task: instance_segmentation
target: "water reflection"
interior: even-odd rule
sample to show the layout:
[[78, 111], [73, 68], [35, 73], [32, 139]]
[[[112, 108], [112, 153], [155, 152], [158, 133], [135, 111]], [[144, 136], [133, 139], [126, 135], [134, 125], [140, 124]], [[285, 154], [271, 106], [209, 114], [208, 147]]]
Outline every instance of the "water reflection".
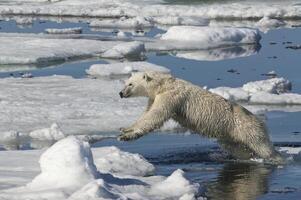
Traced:
[[269, 176], [273, 170], [273, 168], [269, 166], [258, 165], [254, 164], [242, 163], [230, 163], [225, 165], [218, 175], [217, 180], [209, 185], [207, 189], [206, 195], [208, 199], [219, 200], [251, 200], [256, 199], [262, 195], [268, 192], [268, 180]]
[[237, 46], [226, 48], [211, 49], [207, 50], [191, 51], [175, 51], [170, 54], [177, 57], [184, 58], [193, 60], [206, 61], [216, 61], [221, 60], [232, 59], [241, 57], [245, 57], [257, 54], [259, 51], [261, 47], [258, 43], [257, 45], [253, 45]]

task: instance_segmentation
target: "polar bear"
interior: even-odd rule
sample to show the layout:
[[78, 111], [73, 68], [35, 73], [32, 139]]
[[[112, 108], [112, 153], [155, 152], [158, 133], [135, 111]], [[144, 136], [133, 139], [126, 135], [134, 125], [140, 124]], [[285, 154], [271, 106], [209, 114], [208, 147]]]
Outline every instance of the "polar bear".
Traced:
[[222, 147], [232, 155], [239, 159], [247, 159], [255, 157], [257, 158], [281, 160], [281, 158], [275, 150], [269, 138], [265, 124], [256, 117], [250, 112], [238, 104], [231, 102], [218, 95], [183, 80], [174, 77], [169, 74], [149, 71], [150, 72], [141, 72], [135, 73], [125, 82], [125, 87], [119, 94], [121, 98], [137, 97], [142, 96], [149, 98], [147, 107], [143, 114], [134, 124], [127, 128], [120, 128], [122, 134], [117, 138], [124, 141], [136, 139], [152, 131], [161, 127], [166, 120], [173, 119], [184, 127], [189, 129], [195, 132], [211, 138], [216, 138]]

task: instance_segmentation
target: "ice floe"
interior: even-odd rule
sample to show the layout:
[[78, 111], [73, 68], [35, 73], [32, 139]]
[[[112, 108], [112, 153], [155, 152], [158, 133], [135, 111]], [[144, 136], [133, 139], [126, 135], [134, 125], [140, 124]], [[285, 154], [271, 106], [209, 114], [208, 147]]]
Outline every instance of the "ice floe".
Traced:
[[34, 139], [45, 140], [58, 140], [64, 138], [65, 136], [56, 123], [53, 123], [50, 128], [46, 128], [35, 130], [29, 133], [29, 136]]
[[4, 132], [13, 130], [26, 133], [49, 126], [53, 123], [57, 122], [64, 134], [72, 134], [93, 133], [116, 131], [121, 127], [127, 126], [136, 119], [143, 110], [146, 104], [146, 99], [134, 99], [123, 101], [119, 98], [118, 94], [124, 84], [119, 80], [112, 81], [96, 79], [76, 79], [65, 76], [51, 76], [49, 77], [39, 77], [30, 79], [12, 78], [1, 79], [0, 106], [0, 115], [2, 126], [0, 132]]
[[256, 30], [243, 28], [219, 28], [186, 26], [182, 27], [176, 26], [168, 29], [167, 33], [163, 34], [161, 38], [153, 38], [153, 39], [142, 37], [128, 37], [124, 34], [115, 36], [105, 37], [97, 35], [75, 34], [34, 34], [0, 33], [0, 64], [24, 64], [49, 65], [53, 62], [63, 62], [72, 59], [87, 57], [99, 56], [105, 58], [119, 59], [124, 57], [134, 60], [141, 60], [144, 56], [146, 51], [174, 50], [209, 50], [203, 53], [208, 55], [210, 60], [217, 59], [221, 57], [225, 57], [246, 56], [254, 53], [254, 47], [244, 47], [238, 48], [232, 52], [218, 50], [212, 51], [207, 49], [228, 46], [234, 46], [258, 43], [260, 39], [260, 35]]
[[228, 28], [208, 27], [186, 26], [173, 26], [168, 29], [166, 33], [161, 36], [161, 40], [167, 43], [165, 47], [161, 47], [162, 49], [165, 48], [165, 50], [176, 49], [207, 49], [221, 47], [237, 45], [250, 44], [256, 44], [260, 42], [261, 37], [258, 31], [253, 29], [243, 28]]
[[134, 154], [122, 151], [116, 147], [113, 146], [109, 147], [104, 147], [97, 149], [97, 151], [98, 157], [94, 159], [95, 164], [101, 173], [112, 173], [121, 175], [144, 176], [154, 175], [155, 170], [154, 166], [144, 159], [141, 155], [137, 154]]
[[274, 19], [270, 18], [266, 16], [264, 17], [255, 24], [255, 26], [259, 27], [261, 31], [267, 32], [269, 29], [274, 28], [285, 26], [287, 24], [284, 21], [276, 19]]
[[[118, 44], [123, 42], [111, 41], [100, 41], [84, 39], [55, 39], [49, 38], [35, 37], [34, 34], [29, 34], [26, 38], [22, 33], [20, 37], [18, 34], [2, 34], [0, 37], [0, 64], [34, 64], [45, 63], [53, 61], [63, 61], [74, 58], [83, 57], [90, 57], [100, 55], [106, 52], [111, 49], [114, 52], [118, 52]], [[110, 54], [111, 57], [117, 56], [119, 57], [128, 53], [132, 54], [136, 52], [131, 49], [132, 45], [125, 49], [121, 44], [121, 49], [119, 54]]]
[[82, 32], [82, 27], [75, 27], [73, 28], [63, 28], [59, 29], [53, 28], [49, 28], [45, 29], [45, 32], [49, 34], [81, 34]]
[[283, 78], [272, 78], [272, 79], [250, 82], [245, 84], [241, 87], [236, 88], [226, 87], [221, 87], [210, 89], [208, 90], [214, 93], [218, 94], [229, 100], [243, 102], [247, 102], [253, 104], [279, 105], [301, 105], [301, 94], [294, 93], [290, 93], [291, 87], [292, 87], [291, 83], [287, 80]]
[[132, 41], [134, 42], [127, 42], [118, 44], [109, 49], [102, 54], [102, 57], [107, 58], [125, 58], [123, 57], [132, 58], [140, 58], [144, 56], [145, 51], [145, 47], [144, 43], [136, 41]]
[[[56, 143], [42, 154], [39, 161], [41, 171], [35, 168], [31, 169], [30, 177], [25, 179], [30, 181], [24, 186], [19, 186], [25, 183], [17, 179], [12, 173], [11, 177], [6, 184], [9, 185], [9, 189], [2, 189], [0, 193], [0, 198], [5, 199], [81, 199], [167, 199], [194, 199], [198, 193], [200, 185], [192, 183], [185, 178], [183, 170], [177, 170], [167, 177], [157, 176], [143, 177], [143, 175], [150, 175], [149, 172], [153, 172], [154, 168], [152, 164], [148, 163], [142, 156], [121, 151], [115, 147], [107, 147], [90, 149], [89, 144], [74, 137], [68, 137]], [[37, 158], [41, 153], [41, 151], [28, 151], [25, 156], [19, 154], [14, 158], [14, 162], [10, 163], [11, 167], [11, 171], [16, 170], [23, 171], [24, 175], [30, 168], [15, 169], [14, 167], [17, 162], [27, 159], [23, 166], [36, 166]], [[4, 160], [5, 152], [0, 152], [0, 162]], [[6, 170], [5, 165], [0, 170], [0, 175], [2, 170]], [[0, 181], [0, 188], [8, 188], [2, 187], [3, 182]], [[13, 187], [14, 184], [21, 187]], [[124, 169], [119, 167], [124, 165]], [[133, 170], [136, 169], [138, 173]]]
[[86, 69], [86, 73], [92, 76], [102, 76], [111, 77], [125, 75], [129, 75], [134, 72], [147, 71], [156, 71], [164, 73], [170, 73], [170, 70], [162, 66], [161, 66], [146, 62], [125, 62], [123, 63], [102, 64], [95, 64], [91, 66], [87, 71]]

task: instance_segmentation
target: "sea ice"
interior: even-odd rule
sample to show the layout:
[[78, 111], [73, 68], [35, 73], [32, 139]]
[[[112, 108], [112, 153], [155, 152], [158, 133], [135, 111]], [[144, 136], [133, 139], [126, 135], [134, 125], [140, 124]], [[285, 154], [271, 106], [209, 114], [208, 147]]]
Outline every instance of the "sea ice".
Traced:
[[4, 34], [6, 33], [0, 35], [0, 64], [46, 64], [52, 61], [64, 61], [75, 58], [99, 56], [114, 58], [123, 58], [124, 56], [139, 57], [144, 50], [144, 45], [140, 42], [105, 41], [86, 39], [51, 38], [42, 35], [34, 34]]
[[33, 138], [31, 139], [46, 140], [59, 140], [65, 137], [65, 136], [56, 123], [53, 123], [50, 128], [46, 128], [35, 130], [29, 133], [29, 137]]
[[143, 57], [145, 52], [145, 48], [144, 43], [136, 41], [132, 41], [134, 42], [127, 42], [121, 43], [116, 45], [110, 49], [109, 49], [102, 54], [102, 57], [107, 58], [125, 58], [123, 57], [133, 58], [137, 57], [138, 58]]
[[252, 44], [256, 44], [260, 42], [261, 37], [258, 31], [253, 29], [241, 28], [226, 28], [208, 27], [186, 26], [174, 26], [169, 28], [166, 33], [161, 36], [161, 41], [168, 41], [172, 47], [173, 43], [179, 43], [178, 45], [183, 46], [181, 47], [204, 49], [221, 47], [235, 45]]
[[87, 71], [86, 69], [86, 73], [93, 76], [105, 76], [110, 77], [124, 75], [129, 75], [134, 72], [149, 71], [156, 71], [164, 73], [170, 73], [170, 70], [162, 66], [161, 66], [146, 62], [125, 62], [123, 63], [103, 64], [95, 64], [91, 66]]
[[82, 32], [82, 27], [76, 27], [72, 28], [64, 28], [60, 29], [52, 28], [45, 29], [45, 32], [49, 34], [81, 34]]
[[144, 176], [154, 175], [155, 170], [154, 166], [145, 160], [141, 155], [137, 154], [133, 154], [126, 152], [121, 151], [121, 150], [116, 147], [112, 146], [113, 147], [104, 147], [95, 149], [95, 153], [97, 156], [94, 161], [96, 165], [100, 172], [105, 173], [112, 173], [121, 175]]
[[245, 84], [241, 87], [236, 88], [226, 87], [219, 87], [208, 90], [212, 92], [220, 95], [227, 99], [234, 101], [239, 101], [245, 103], [247, 102], [253, 104], [277, 105], [301, 105], [301, 94], [291, 93], [290, 92], [292, 86], [291, 83], [287, 80], [283, 78], [272, 78], [272, 79], [250, 82]]
[[[7, 199], [86, 199], [140, 199], [194, 199], [199, 190], [199, 185], [192, 183], [185, 178], [183, 170], [177, 170], [168, 177], [157, 176], [143, 177], [154, 171], [153, 165], [147, 162], [142, 156], [121, 151], [115, 147], [107, 147], [92, 149], [92, 153], [88, 142], [84, 142], [72, 136], [70, 136], [57, 142], [42, 154], [39, 161], [41, 172], [24, 186], [18, 187], [12, 187], [0, 191], [0, 199]], [[36, 157], [40, 155], [40, 151], [29, 151], [25, 154], [30, 156], [14, 157], [14, 162], [9, 164], [12, 166], [27, 158], [25, 166], [35, 165]], [[2, 161], [7, 152], [0, 152], [0, 163]], [[16, 181], [15, 176], [8, 180], [8, 185], [12, 180]], [[27, 172], [29, 168], [23, 168], [23, 175]], [[14, 182], [18, 185], [25, 183], [24, 181]], [[94, 165], [94, 160], [98, 160], [98, 164]], [[0, 188], [2, 188], [2, 183], [0, 180]], [[0, 176], [2, 171], [0, 166]], [[36, 168], [35, 173], [39, 172]]]

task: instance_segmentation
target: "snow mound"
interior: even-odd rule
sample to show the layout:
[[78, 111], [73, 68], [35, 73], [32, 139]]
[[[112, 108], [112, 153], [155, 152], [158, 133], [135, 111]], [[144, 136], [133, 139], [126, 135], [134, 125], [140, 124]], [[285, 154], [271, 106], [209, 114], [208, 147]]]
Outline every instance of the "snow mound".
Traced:
[[59, 140], [65, 137], [64, 133], [60, 130], [59, 126], [55, 123], [53, 124], [52, 124], [50, 128], [46, 128], [35, 130], [29, 133], [29, 136], [34, 139], [45, 140]]
[[195, 199], [199, 189], [199, 185], [191, 183], [185, 178], [183, 170], [177, 170], [167, 178], [159, 176], [142, 177], [145, 175], [150, 175], [154, 170], [153, 165], [147, 162], [142, 156], [121, 151], [115, 147], [108, 147], [98, 148], [93, 150], [94, 157], [99, 171], [96, 169], [89, 144], [73, 136], [60, 140], [42, 154], [40, 158], [40, 163], [41, 173], [25, 186], [5, 190], [1, 190], [0, 199], [16, 199], [20, 200], [31, 199], [92, 199], [131, 199], [135, 200], [146, 199], [156, 199], [160, 200], [167, 199], [175, 200], [180, 199]]
[[191, 46], [202, 46], [204, 49], [209, 48], [213, 48], [225, 46], [247, 44], [255, 44], [260, 41], [261, 37], [258, 31], [253, 29], [243, 28], [227, 28], [209, 27], [187, 26], [174, 26], [169, 28], [167, 32], [161, 36], [161, 40], [166, 40], [171, 42], [175, 41], [177, 42], [186, 43]]
[[67, 28], [57, 29], [53, 28], [51, 29], [49, 28], [50, 29], [45, 29], [45, 32], [49, 34], [81, 34], [82, 32], [82, 27], [75, 27], [73, 28]]
[[148, 176], [154, 174], [154, 170], [155, 170], [154, 166], [145, 160], [141, 155], [124, 152], [119, 149], [116, 147], [105, 147], [97, 149], [94, 153], [96, 155], [95, 164], [101, 173], [106, 173], [119, 174], [123, 175], [142, 176]]
[[28, 184], [28, 187], [32, 189], [38, 189], [40, 190], [44, 188], [47, 189], [53, 188], [68, 187], [77, 187], [94, 180], [97, 175], [97, 170], [94, 164], [92, 155], [89, 144], [87, 142], [83, 142], [79, 140], [71, 136], [61, 140], [54, 144], [54, 145], [41, 155], [39, 163], [41, 168], [41, 174], [34, 178], [32, 182]]
[[132, 72], [151, 71], [156, 71], [164, 73], [170, 73], [170, 70], [162, 66], [161, 66], [146, 62], [126, 62], [122, 63], [104, 64], [95, 64], [91, 66], [87, 71], [86, 69], [86, 73], [93, 76], [105, 76], [128, 75], [132, 73]]
[[179, 169], [174, 172], [166, 179], [162, 182], [156, 184], [152, 186], [151, 191], [151, 193], [156, 194], [160, 194], [163, 200], [164, 199], [170, 198], [170, 196], [185, 199], [187, 198], [187, 194], [195, 194], [198, 190], [197, 186], [196, 185], [192, 185], [184, 176], [184, 172]]
[[120, 44], [118, 44], [111, 49], [108, 50], [102, 54], [102, 57], [107, 58], [117, 58], [130, 57], [134, 57], [138, 58], [143, 56], [145, 52], [145, 48], [144, 43], [136, 41], [132, 41], [134, 42], [128, 42]]
[[226, 87], [219, 87], [208, 90], [211, 92], [220, 95], [229, 100], [234, 101], [246, 102], [254, 104], [280, 105], [301, 105], [301, 94], [291, 93], [290, 92], [292, 85], [289, 81], [283, 78], [272, 78], [272, 79], [250, 82], [245, 84], [241, 87], [236, 88]]

